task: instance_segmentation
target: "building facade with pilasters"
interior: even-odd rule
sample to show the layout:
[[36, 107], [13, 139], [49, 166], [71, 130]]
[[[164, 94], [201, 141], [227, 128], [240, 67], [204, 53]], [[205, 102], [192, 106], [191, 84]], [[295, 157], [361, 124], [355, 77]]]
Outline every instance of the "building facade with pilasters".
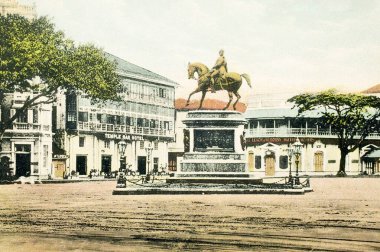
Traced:
[[[318, 114], [314, 113], [307, 114], [302, 118], [297, 118], [297, 109], [292, 108], [292, 104], [285, 103], [292, 95], [288, 94], [280, 95], [272, 95], [266, 94], [253, 96], [251, 102], [244, 116], [248, 122], [246, 132], [247, 158], [248, 170], [254, 176], [287, 176], [291, 170], [294, 174], [297, 168], [294, 155], [290, 158], [288, 151], [298, 138], [303, 145], [299, 159], [298, 168], [300, 175], [336, 175], [339, 170], [340, 157], [340, 153], [337, 136], [333, 133], [330, 127], [320, 127]], [[371, 146], [380, 146], [380, 134], [376, 133], [371, 133], [360, 147], [346, 156], [346, 173], [350, 175], [356, 175], [366, 173], [370, 173], [362, 161]], [[374, 170], [374, 174], [380, 171]]]
[[[52, 139], [51, 116], [52, 108], [51, 104], [40, 104], [21, 113], [12, 124], [11, 126], [6, 129], [2, 139], [0, 156], [2, 164], [7, 163], [12, 172], [16, 177], [25, 176], [31, 176], [41, 178], [48, 178], [51, 173], [52, 145]], [[5, 94], [5, 98], [0, 107], [0, 121], [4, 122], [8, 119], [14, 116], [17, 110], [21, 109], [27, 99], [30, 99], [39, 94], [29, 92], [21, 93], [16, 92], [14, 93]], [[40, 100], [45, 98], [39, 98]]]
[[[107, 54], [110, 60], [116, 61], [118, 68], [118, 73], [122, 79], [123, 89], [121, 95], [124, 102], [107, 102], [103, 104], [93, 104], [86, 95], [73, 92], [61, 96], [55, 107], [56, 117], [57, 132], [61, 132], [59, 139], [55, 139], [55, 153], [53, 161], [57, 178], [67, 174], [73, 174], [81, 176], [86, 176], [93, 172], [97, 174], [108, 173], [119, 170], [120, 159], [123, 155], [129, 168], [141, 174], [146, 174], [159, 167], [167, 167], [168, 161], [168, 144], [174, 140], [174, 125], [175, 121], [174, 102], [176, 83], [164, 77], [111, 55]], [[121, 153], [118, 144], [122, 139], [127, 143], [125, 153]], [[147, 150], [150, 146], [153, 152], [149, 156]]]

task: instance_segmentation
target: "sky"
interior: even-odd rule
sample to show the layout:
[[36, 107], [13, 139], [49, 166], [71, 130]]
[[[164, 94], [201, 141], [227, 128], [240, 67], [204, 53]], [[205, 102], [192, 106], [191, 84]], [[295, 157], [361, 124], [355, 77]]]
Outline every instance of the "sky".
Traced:
[[[187, 73], [188, 62], [201, 62], [210, 67], [214, 65], [220, 49], [224, 49], [229, 71], [249, 74], [253, 85], [251, 89], [244, 82], [240, 90], [244, 102], [254, 94], [318, 91], [333, 88], [347, 92], [358, 92], [380, 83], [380, 1], [372, 0], [177, 0], [19, 0], [20, 3], [35, 3], [38, 15], [49, 16], [59, 30], [64, 31], [67, 37], [81, 43], [92, 43], [110, 53], [173, 80], [180, 85], [176, 91], [177, 98], [185, 97], [196, 88], [196, 80], [188, 80]], [[227, 99], [227, 93], [218, 92], [207, 96], [213, 98]], [[201, 98], [199, 94], [193, 96], [194, 100]]]

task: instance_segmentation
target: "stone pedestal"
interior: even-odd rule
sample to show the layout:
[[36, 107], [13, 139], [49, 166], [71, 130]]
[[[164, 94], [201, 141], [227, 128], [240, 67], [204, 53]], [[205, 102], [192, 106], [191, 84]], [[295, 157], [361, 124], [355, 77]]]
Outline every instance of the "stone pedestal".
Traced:
[[240, 177], [249, 177], [246, 165], [246, 159], [242, 144], [244, 128], [246, 121], [240, 112], [233, 111], [211, 110], [201, 110], [199, 111], [190, 111], [184, 121], [186, 127], [184, 139], [185, 151], [183, 161], [180, 165], [179, 169], [176, 174], [177, 177], [229, 177], [233, 178]]

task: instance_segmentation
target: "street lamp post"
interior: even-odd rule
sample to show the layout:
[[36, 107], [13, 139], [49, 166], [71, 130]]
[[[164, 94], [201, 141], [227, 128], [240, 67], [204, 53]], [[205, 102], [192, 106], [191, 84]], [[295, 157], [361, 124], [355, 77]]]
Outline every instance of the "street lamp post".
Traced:
[[292, 170], [291, 171], [292, 165], [292, 157], [294, 153], [294, 149], [291, 147], [287, 149], [288, 153], [289, 165], [289, 182], [292, 186], [293, 185]]
[[145, 150], [147, 154], [147, 166], [146, 181], [149, 181], [150, 179], [150, 167], [152, 152], [153, 148], [150, 142], [148, 146], [148, 147], [145, 148]]
[[296, 169], [295, 185], [300, 185], [299, 175], [298, 171], [300, 159], [301, 152], [303, 144], [300, 142], [298, 138], [297, 138], [296, 142], [293, 144], [294, 150], [295, 159]]
[[124, 153], [125, 155], [126, 143], [124, 140], [121, 140], [118, 144], [120, 157], [120, 161], [119, 176], [117, 182], [117, 188], [126, 188], [126, 183], [127, 181], [125, 176], [127, 175], [125, 174], [124, 174], [126, 166], [125, 158]]
[[125, 162], [124, 158], [125, 160], [125, 158], [124, 154], [125, 156], [126, 142], [123, 140], [122, 140], [118, 143], [120, 158], [120, 166], [119, 171], [125, 171], [126, 166]]

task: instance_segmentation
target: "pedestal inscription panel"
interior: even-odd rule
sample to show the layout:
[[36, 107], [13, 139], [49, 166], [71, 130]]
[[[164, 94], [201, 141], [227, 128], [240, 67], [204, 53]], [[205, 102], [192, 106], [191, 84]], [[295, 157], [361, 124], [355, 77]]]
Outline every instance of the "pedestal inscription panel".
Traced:
[[182, 167], [182, 172], [201, 172], [220, 173], [231, 172], [236, 173], [240, 173], [245, 172], [245, 164], [243, 163], [184, 163]]
[[203, 130], [196, 129], [194, 132], [194, 151], [197, 152], [217, 151], [218, 152], [234, 152], [234, 130]]

